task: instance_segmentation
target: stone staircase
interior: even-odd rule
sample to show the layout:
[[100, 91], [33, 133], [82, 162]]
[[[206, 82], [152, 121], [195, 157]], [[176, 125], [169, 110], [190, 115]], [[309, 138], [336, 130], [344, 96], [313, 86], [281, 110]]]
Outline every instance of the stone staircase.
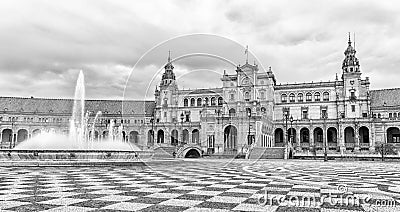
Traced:
[[253, 147], [250, 151], [248, 157], [248, 159], [284, 159], [285, 152], [285, 148], [283, 147]]
[[173, 152], [176, 152], [176, 147], [174, 146], [159, 146], [154, 149], [154, 153], [153, 158], [174, 158], [173, 156]]

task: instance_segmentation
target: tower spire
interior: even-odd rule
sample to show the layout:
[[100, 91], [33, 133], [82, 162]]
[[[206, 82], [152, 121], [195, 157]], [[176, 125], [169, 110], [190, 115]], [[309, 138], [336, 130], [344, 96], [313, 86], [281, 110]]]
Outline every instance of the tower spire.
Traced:
[[169, 86], [174, 80], [175, 82], [175, 75], [173, 71], [174, 67], [172, 64], [171, 59], [171, 51], [168, 51], [168, 61], [164, 67], [165, 70], [162, 76], [161, 84], [160, 85], [160, 90], [162, 87]]
[[352, 46], [351, 35], [349, 31], [348, 38], [348, 46], [344, 52], [345, 58], [343, 62], [342, 67], [344, 73], [353, 72], [360, 72], [359, 65], [359, 61], [356, 56], [356, 51], [354, 47]]
[[245, 53], [246, 55], [246, 65], [248, 62], [248, 45], [246, 45]]
[[351, 45], [351, 39], [350, 32], [348, 32], [348, 43], [350, 47]]

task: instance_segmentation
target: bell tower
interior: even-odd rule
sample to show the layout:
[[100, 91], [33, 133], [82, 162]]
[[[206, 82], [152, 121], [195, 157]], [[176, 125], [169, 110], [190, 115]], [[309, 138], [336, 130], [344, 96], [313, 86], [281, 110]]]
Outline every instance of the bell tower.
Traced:
[[156, 115], [157, 121], [162, 122], [171, 122], [176, 115], [172, 109], [172, 108], [177, 107], [178, 103], [177, 95], [178, 91], [178, 87], [176, 83], [176, 77], [173, 71], [174, 67], [172, 64], [170, 51], [169, 51], [167, 63], [164, 67], [164, 72], [162, 75], [161, 81], [158, 89], [156, 89], [156, 108], [158, 109]]
[[362, 112], [361, 105], [365, 97], [363, 91], [363, 87], [365, 84], [365, 79], [364, 82], [361, 78], [361, 74], [359, 61], [356, 56], [356, 52], [355, 48], [352, 44], [351, 38], [349, 32], [348, 45], [344, 53], [345, 57], [342, 64], [342, 70], [343, 72], [342, 77], [344, 89], [343, 92], [343, 97], [346, 101], [345, 108], [345, 113], [347, 118], [354, 118], [361, 117]]

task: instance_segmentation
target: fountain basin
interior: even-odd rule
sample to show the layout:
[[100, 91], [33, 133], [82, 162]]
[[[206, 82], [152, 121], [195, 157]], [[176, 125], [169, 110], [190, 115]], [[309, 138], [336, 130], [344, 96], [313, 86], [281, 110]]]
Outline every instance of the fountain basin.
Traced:
[[118, 166], [144, 166], [144, 160], [150, 159], [153, 155], [153, 151], [114, 150], [44, 150], [3, 149], [0, 152], [0, 166], [111, 166], [109, 165]]

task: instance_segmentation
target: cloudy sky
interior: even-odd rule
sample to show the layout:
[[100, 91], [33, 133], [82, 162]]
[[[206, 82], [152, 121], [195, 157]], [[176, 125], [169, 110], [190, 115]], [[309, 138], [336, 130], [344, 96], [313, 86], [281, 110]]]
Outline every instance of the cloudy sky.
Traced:
[[180, 88], [204, 88], [220, 86], [219, 79], [224, 70], [234, 74], [233, 66], [229, 63], [203, 55], [210, 54], [225, 58], [236, 64], [245, 63], [244, 46], [248, 45], [252, 54], [249, 58], [250, 63], [256, 63], [263, 67], [271, 66], [279, 83], [335, 80], [335, 74], [341, 74], [341, 64], [347, 43], [347, 33], [351, 32], [356, 34], [356, 43], [357, 55], [360, 60], [363, 77], [370, 77], [372, 89], [400, 87], [400, 57], [398, 53], [400, 49], [400, 4], [396, 1], [369, 1], [365, 0], [337, 1], [304, 0], [300, 1], [278, 1], [172, 0], [127, 1], [79, 0], [1, 0], [0, 8], [0, 96], [10, 96], [60, 98], [72, 98], [76, 79], [80, 70], [84, 71], [88, 99], [119, 99], [124, 98], [135, 99], [152, 97], [155, 85], [159, 82], [160, 70], [166, 62], [169, 49], [173, 58], [194, 54], [174, 62], [175, 70]]

